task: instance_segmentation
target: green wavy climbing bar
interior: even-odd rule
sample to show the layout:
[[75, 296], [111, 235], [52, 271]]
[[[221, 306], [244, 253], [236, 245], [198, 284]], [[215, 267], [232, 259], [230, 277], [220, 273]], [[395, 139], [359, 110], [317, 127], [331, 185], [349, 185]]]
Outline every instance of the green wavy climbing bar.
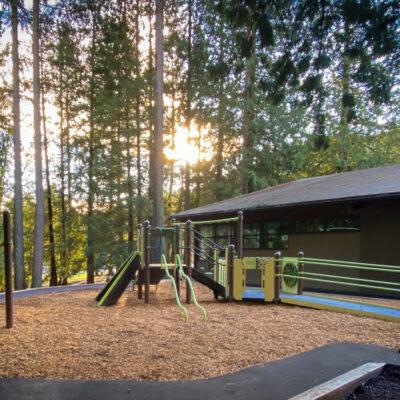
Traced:
[[175, 281], [173, 276], [170, 274], [166, 260], [165, 255], [161, 255], [161, 265], [164, 270], [165, 268], [166, 275], [170, 281], [171, 281], [175, 296], [176, 302], [178, 306], [182, 312], [184, 316], [185, 322], [188, 322], [188, 314], [187, 310], [182, 304], [180, 300]]
[[186, 274], [185, 273], [183, 268], [182, 265], [181, 257], [178, 255], [176, 255], [175, 260], [176, 266], [178, 269], [181, 276], [186, 280], [187, 284], [188, 285], [189, 285], [192, 296], [193, 302], [203, 315], [204, 317], [204, 321], [208, 320], [207, 319], [207, 316], [206, 311], [198, 302], [195, 293], [190, 277]]

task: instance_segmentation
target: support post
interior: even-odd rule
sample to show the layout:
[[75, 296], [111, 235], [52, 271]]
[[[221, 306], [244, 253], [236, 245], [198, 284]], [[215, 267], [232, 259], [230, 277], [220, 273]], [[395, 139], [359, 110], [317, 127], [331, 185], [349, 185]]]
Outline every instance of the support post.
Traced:
[[[302, 278], [304, 270], [304, 264], [303, 260], [304, 256], [304, 252], [303, 251], [299, 251], [298, 254], [298, 266], [299, 278]], [[302, 295], [303, 293], [303, 279], [298, 279], [297, 286], [297, 293], [298, 295]]]
[[237, 253], [237, 257], [240, 259], [244, 258], [243, 257], [243, 212], [239, 210], [238, 214], [237, 227], [236, 237], [237, 235], [237, 249], [236, 247]]
[[12, 240], [11, 235], [11, 219], [9, 210], [3, 210], [3, 219], [4, 241], [3, 245], [4, 247], [4, 253], [5, 275], [5, 296], [6, 318], [6, 328], [9, 329], [13, 327], [13, 288], [12, 267], [11, 244]]
[[[185, 232], [185, 262], [187, 270], [186, 273], [190, 278], [191, 276], [191, 249], [192, 251], [191, 244], [191, 238], [192, 224], [190, 220], [189, 219], [186, 223]], [[189, 285], [187, 283], [186, 288], [186, 303], [189, 304], [191, 303], [191, 293]]]
[[[143, 244], [143, 239], [142, 234], [143, 226], [140, 222], [138, 225], [137, 235], [138, 233], [137, 240], [137, 251], [141, 252], [140, 253], [141, 260], [141, 264], [142, 266], [143, 254], [143, 248], [142, 250]], [[140, 269], [139, 269], [137, 282], [138, 286], [138, 290], [140, 285], [139, 282]], [[135, 283], [133, 280], [132, 286], [132, 290], [135, 291]]]
[[138, 299], [142, 299], [143, 297], [143, 283], [141, 283], [141, 282], [143, 278], [143, 270], [145, 253], [144, 248], [144, 239], [143, 235], [144, 233], [143, 226], [140, 222], [138, 225], [138, 250], [140, 251], [141, 255], [141, 263], [140, 268], [138, 274], [138, 284], [137, 282], [138, 290]]
[[151, 249], [150, 242], [150, 225], [149, 221], [145, 221], [144, 226], [144, 252], [145, 250], [144, 259], [144, 271], [145, 293], [145, 303], [147, 304], [149, 303], [150, 291], [150, 253]]
[[[180, 255], [180, 229], [179, 225], [175, 225], [174, 228], [175, 229], [174, 234], [174, 249], [173, 253], [174, 261], [172, 262], [175, 262], [176, 255]], [[180, 280], [179, 269], [175, 267], [175, 282], [178, 295], [178, 298], [180, 295]]]
[[275, 251], [274, 260], [274, 297], [273, 302], [276, 303], [280, 301], [280, 293], [281, 281], [279, 276], [277, 275], [281, 273], [281, 252], [280, 251], [276, 252]]
[[228, 301], [232, 301], [233, 299], [234, 281], [233, 275], [234, 276], [233, 270], [234, 264], [234, 255], [235, 247], [232, 243], [228, 248], [228, 254], [227, 265], [228, 271], [227, 275], [228, 279]]

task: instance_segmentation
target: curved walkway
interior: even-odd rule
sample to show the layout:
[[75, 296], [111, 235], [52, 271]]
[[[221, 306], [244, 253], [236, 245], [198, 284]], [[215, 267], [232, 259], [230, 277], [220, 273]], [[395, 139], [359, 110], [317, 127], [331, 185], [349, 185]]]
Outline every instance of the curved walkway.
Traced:
[[325, 346], [293, 357], [282, 360], [245, 369], [239, 372], [205, 380], [166, 382], [114, 380], [109, 381], [57, 380], [17, 378], [6, 378], [0, 379], [0, 399], [9, 400], [115, 400], [151, 399], [168, 400], [210, 400], [214, 399], [223, 400], [242, 400], [246, 399], [259, 400], [283, 400], [291, 397], [368, 362], [382, 362], [400, 365], [400, 354], [395, 350], [373, 345], [365, 345], [349, 343], [342, 343]]
[[[61, 286], [57, 286], [36, 288], [14, 291], [13, 294], [15, 299], [22, 298], [31, 297], [29, 296], [48, 294], [64, 292], [69, 292], [94, 289], [97, 290], [103, 288], [105, 284], [103, 283], [95, 283], [93, 284], [76, 284]], [[0, 301], [4, 301], [5, 296], [4, 292], [0, 292]]]

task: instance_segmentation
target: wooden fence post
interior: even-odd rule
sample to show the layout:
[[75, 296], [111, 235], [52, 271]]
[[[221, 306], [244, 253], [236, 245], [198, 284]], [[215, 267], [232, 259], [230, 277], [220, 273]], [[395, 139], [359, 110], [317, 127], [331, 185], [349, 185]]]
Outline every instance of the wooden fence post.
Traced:
[[9, 210], [3, 210], [3, 220], [4, 242], [3, 244], [4, 248], [5, 279], [5, 296], [6, 318], [6, 328], [8, 329], [13, 327], [13, 288], [12, 267], [11, 244], [12, 240], [11, 235], [11, 219]]

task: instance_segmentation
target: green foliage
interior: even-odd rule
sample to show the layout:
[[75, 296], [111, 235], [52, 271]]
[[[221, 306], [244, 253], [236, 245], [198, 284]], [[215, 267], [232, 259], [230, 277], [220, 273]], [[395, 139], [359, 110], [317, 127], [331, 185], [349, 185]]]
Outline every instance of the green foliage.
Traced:
[[[189, 0], [167, 0], [165, 4], [164, 75], [165, 101], [164, 146], [173, 149], [179, 132], [187, 122], [189, 112], [192, 122], [202, 133], [192, 132], [191, 144], [204, 156], [190, 166], [190, 196], [193, 207], [241, 194], [244, 173], [253, 190], [303, 177], [399, 162], [399, 18], [397, 2], [360, 0], [323, 1], [313, 0], [293, 2], [192, 0], [191, 70], [189, 75], [188, 17]], [[50, 168], [57, 268], [60, 282], [87, 268], [88, 255], [93, 254], [95, 268], [114, 267], [120, 264], [135, 243], [128, 243], [129, 234], [145, 219], [151, 218], [152, 190], [150, 182], [154, 116], [154, 10], [152, 4], [139, 1], [79, 2], [68, 0], [49, 6], [42, 4], [42, 75], [46, 104], [53, 106], [46, 112], [50, 143]], [[0, 78], [4, 84], [0, 93], [0, 187], [6, 189], [3, 197], [9, 202], [8, 176], [12, 171], [6, 156], [12, 154], [11, 131], [11, 95], [6, 68], [11, 46], [6, 46], [0, 56]], [[166, 216], [183, 208], [185, 167], [181, 160], [171, 160], [164, 157], [164, 196]], [[24, 199], [25, 255], [27, 279], [30, 280], [34, 211], [33, 197], [28, 184]], [[50, 266], [50, 245], [46, 231], [45, 266]], [[241, 163], [245, 156], [248, 161], [244, 172]], [[250, 144], [248, 149], [243, 145], [245, 137]], [[89, 216], [89, 198], [93, 200]]]

